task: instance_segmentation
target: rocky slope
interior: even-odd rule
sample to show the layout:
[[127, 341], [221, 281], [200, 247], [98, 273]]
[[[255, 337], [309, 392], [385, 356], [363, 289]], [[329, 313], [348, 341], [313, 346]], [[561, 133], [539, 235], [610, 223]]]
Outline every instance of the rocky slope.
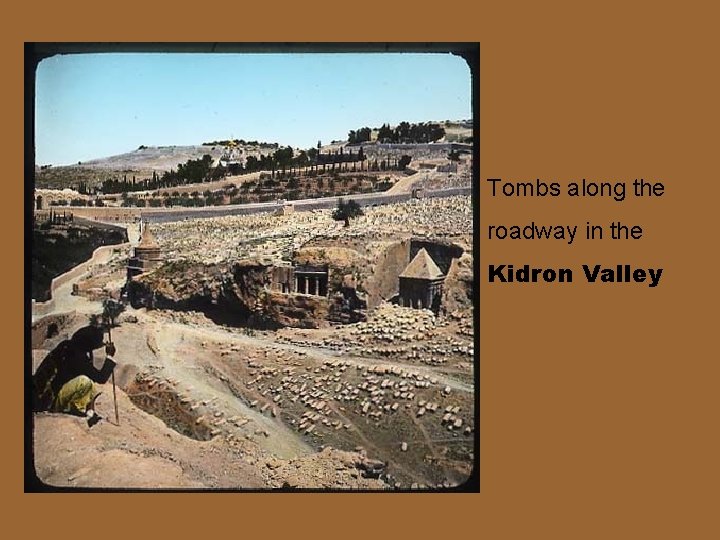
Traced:
[[324, 297], [277, 293], [270, 290], [272, 279], [272, 267], [249, 259], [229, 264], [204, 264], [185, 262], [169, 263], [131, 282], [129, 286], [129, 295], [133, 307], [141, 307], [201, 312], [217, 323], [235, 326], [248, 326], [258, 328], [278, 328], [284, 326], [307, 328], [316, 328], [327, 324], [328, 310], [328, 299]]

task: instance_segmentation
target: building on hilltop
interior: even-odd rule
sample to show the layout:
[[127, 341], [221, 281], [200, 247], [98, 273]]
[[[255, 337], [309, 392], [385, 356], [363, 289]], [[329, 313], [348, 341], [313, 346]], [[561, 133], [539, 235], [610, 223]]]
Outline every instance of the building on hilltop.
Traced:
[[135, 247], [133, 256], [129, 259], [127, 268], [128, 278], [135, 276], [155, 268], [162, 262], [161, 249], [150, 230], [148, 225], [144, 224], [139, 245]]
[[238, 144], [235, 140], [230, 140], [223, 149], [223, 153], [218, 161], [220, 165], [225, 166], [236, 165], [245, 166], [245, 157], [243, 149]]
[[445, 276], [426, 250], [421, 248], [399, 277], [399, 304], [406, 307], [432, 309], [436, 314], [439, 310]]

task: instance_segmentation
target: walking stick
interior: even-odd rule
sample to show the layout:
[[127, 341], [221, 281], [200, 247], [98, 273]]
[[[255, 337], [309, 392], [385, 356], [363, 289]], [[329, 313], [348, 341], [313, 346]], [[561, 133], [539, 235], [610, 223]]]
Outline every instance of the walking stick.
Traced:
[[119, 417], [117, 401], [116, 396], [116, 388], [114, 372], [114, 366], [111, 374], [113, 390], [113, 397], [116, 423], [119, 427]]
[[[116, 425], [120, 426], [119, 421], [119, 415], [117, 402], [116, 395], [116, 387], [114, 371], [115, 366], [114, 365], [111, 374], [113, 393], [114, 408], [116, 421]], [[107, 326], [109, 341], [110, 344], [112, 344], [111, 330], [111, 326], [108, 322]]]

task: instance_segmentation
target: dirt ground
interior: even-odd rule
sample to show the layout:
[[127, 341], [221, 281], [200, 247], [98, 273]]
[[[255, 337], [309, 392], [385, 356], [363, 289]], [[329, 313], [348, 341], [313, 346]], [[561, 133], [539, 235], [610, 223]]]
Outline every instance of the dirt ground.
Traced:
[[[90, 429], [82, 418], [42, 412], [34, 416], [34, 458], [38, 477], [49, 485], [126, 488], [299, 488], [378, 489], [452, 486], [463, 482], [471, 472], [473, 443], [472, 385], [423, 363], [349, 355], [328, 340], [332, 330], [314, 331], [285, 329], [282, 335], [217, 326], [200, 314], [128, 309], [113, 332], [119, 365], [116, 372], [119, 425], [115, 424], [112, 384], [99, 385], [98, 411], [105, 419]], [[66, 317], [58, 335], [38, 345], [36, 359], [87, 320], [84, 315]], [[443, 415], [462, 420], [462, 429], [449, 429]], [[438, 409], [419, 415], [419, 403], [434, 403]], [[379, 475], [376, 463], [384, 464]]]

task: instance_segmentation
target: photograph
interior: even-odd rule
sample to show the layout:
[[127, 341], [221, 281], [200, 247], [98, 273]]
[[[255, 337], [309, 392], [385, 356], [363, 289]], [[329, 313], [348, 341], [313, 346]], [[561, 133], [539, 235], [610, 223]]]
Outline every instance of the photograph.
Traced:
[[26, 45], [26, 124], [25, 233], [25, 491], [329, 491], [446, 492], [479, 490], [479, 291], [476, 268], [480, 257], [474, 238], [479, 178], [479, 44], [369, 44], [322, 45], [38, 44]]

